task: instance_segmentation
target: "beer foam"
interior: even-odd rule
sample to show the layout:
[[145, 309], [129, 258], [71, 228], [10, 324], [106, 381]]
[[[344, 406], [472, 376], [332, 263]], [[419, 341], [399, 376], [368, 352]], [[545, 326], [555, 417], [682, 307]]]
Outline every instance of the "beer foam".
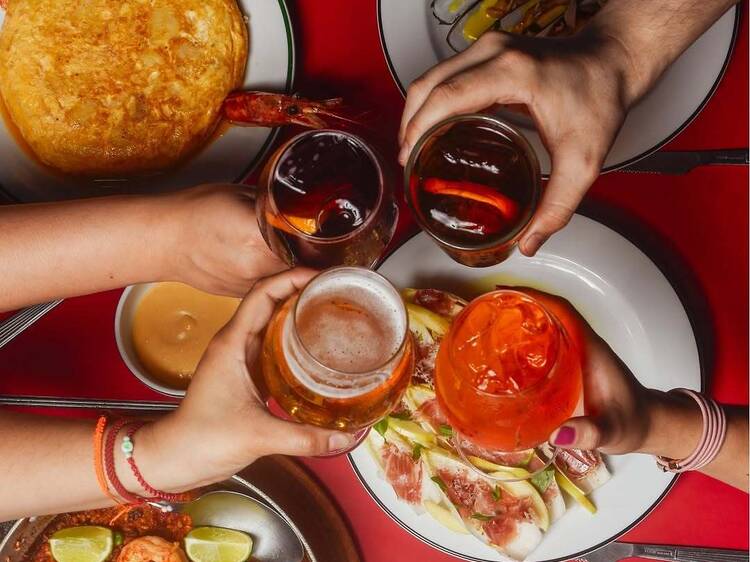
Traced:
[[391, 286], [378, 277], [366, 277], [356, 270], [348, 271], [337, 270], [329, 276], [322, 276], [304, 291], [297, 306], [296, 319], [297, 332], [301, 341], [309, 353], [318, 361], [330, 369], [352, 374], [369, 372], [382, 366], [390, 360], [399, 349], [406, 331], [406, 317], [400, 297]]

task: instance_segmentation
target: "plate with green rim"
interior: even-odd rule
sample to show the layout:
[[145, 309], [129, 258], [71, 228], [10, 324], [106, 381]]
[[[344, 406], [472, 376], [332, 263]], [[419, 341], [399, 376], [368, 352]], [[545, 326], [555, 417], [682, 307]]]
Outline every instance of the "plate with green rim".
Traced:
[[[604, 172], [625, 167], [660, 149], [685, 129], [702, 110], [716, 91], [730, 60], [740, 26], [740, 8], [734, 5], [721, 17], [678, 58], [659, 80], [652, 90], [632, 108], [617, 136], [603, 165]], [[415, 0], [407, 3], [402, 0], [378, 0], [376, 8], [382, 49], [393, 78], [403, 95], [413, 81], [437, 63], [455, 54], [446, 41], [450, 26], [442, 24], [433, 16], [430, 0]], [[517, 123], [539, 156], [542, 173], [548, 175], [551, 168], [549, 155], [542, 143], [540, 136], [530, 119], [505, 112], [505, 117]], [[475, 2], [467, 2], [465, 6], [473, 6]]]
[[[704, 367], [696, 334], [699, 327], [682, 297], [683, 286], [671, 271], [663, 270], [646, 254], [622, 234], [595, 220], [575, 214], [569, 224], [555, 236], [531, 259], [516, 251], [503, 263], [486, 268], [470, 268], [453, 261], [423, 231], [412, 237], [387, 257], [377, 270], [399, 288], [433, 288], [452, 292], [467, 299], [501, 286], [526, 286], [562, 296], [572, 303], [600, 336], [606, 340], [644, 386], [661, 390], [683, 387], [700, 391], [704, 389]], [[569, 508], [561, 518], [552, 524], [535, 550], [526, 558], [526, 562], [561, 562], [581, 558], [613, 541], [632, 528], [654, 509], [671, 488], [676, 478], [674, 474], [662, 472], [649, 455], [630, 454], [606, 456], [605, 461], [613, 477], [589, 496], [599, 510], [593, 516], [582, 507], [569, 500]], [[450, 531], [427, 513], [415, 509], [398, 498], [365, 443], [349, 454], [350, 462], [363, 487], [387, 515], [418, 540], [460, 559], [475, 562], [508, 562], [508, 558], [471, 536]]]
[[[177, 189], [203, 183], [237, 182], [243, 180], [262, 160], [275, 138], [277, 129], [257, 127], [229, 127], [210, 141], [202, 150], [172, 171], [138, 179], [120, 179], [82, 180], [57, 174], [41, 165], [18, 144], [5, 121], [0, 118], [0, 188], [15, 199], [24, 202], [48, 201], [120, 193], [134, 193]], [[290, 16], [284, 0], [238, 0], [238, 4], [247, 21], [250, 39], [246, 72], [243, 88], [247, 89], [291, 93], [295, 69], [295, 56], [294, 39]], [[0, 27], [4, 18], [4, 11], [0, 8]]]

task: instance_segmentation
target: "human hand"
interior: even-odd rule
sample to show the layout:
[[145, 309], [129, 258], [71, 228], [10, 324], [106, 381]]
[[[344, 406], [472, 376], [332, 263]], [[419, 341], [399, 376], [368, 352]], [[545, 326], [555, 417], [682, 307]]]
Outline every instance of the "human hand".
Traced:
[[541, 302], [564, 326], [572, 342], [580, 351], [582, 363], [584, 407], [584, 415], [569, 419], [550, 436], [549, 442], [561, 448], [597, 449], [610, 454], [640, 452], [680, 458], [688, 455], [699, 439], [701, 428], [701, 415], [692, 399], [646, 388], [635, 377], [631, 371], [568, 301], [560, 297], [524, 287], [522, 290]]
[[399, 134], [400, 151], [399, 160], [404, 166], [415, 143], [431, 126], [450, 116], [484, 110], [496, 104], [522, 104], [527, 107], [551, 156], [552, 167], [550, 179], [536, 213], [518, 244], [525, 255], [533, 255], [549, 236], [565, 226], [588, 189], [598, 176], [603, 162], [632, 102], [621, 67], [629, 62], [627, 55], [619, 43], [599, 35], [593, 30], [586, 30], [573, 37], [560, 39], [517, 36], [499, 32], [487, 32], [467, 50], [437, 65], [409, 86]]
[[312, 456], [342, 449], [351, 445], [354, 437], [345, 433], [282, 420], [270, 414], [260, 399], [250, 375], [262, 346], [262, 334], [277, 305], [303, 287], [316, 272], [304, 269], [295, 269], [259, 281], [244, 299], [235, 315], [211, 342], [199, 365], [183, 401], [177, 411], [142, 429], [150, 433], [143, 437], [153, 443], [161, 458], [173, 468], [165, 489], [184, 490], [226, 479], [262, 456], [273, 454]]
[[200, 186], [168, 195], [171, 200], [169, 206], [173, 210], [171, 243], [166, 276], [171, 280], [179, 280], [207, 292], [243, 297], [257, 279], [282, 271], [287, 267], [268, 247], [260, 232], [256, 218], [253, 193], [247, 186], [227, 184], [213, 184]]

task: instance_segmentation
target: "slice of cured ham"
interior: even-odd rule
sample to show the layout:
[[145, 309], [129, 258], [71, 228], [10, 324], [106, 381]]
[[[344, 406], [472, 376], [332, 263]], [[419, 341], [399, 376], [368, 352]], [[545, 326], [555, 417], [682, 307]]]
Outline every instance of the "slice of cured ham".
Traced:
[[560, 449], [555, 459], [555, 464], [559, 470], [563, 472], [583, 493], [588, 494], [600, 487], [610, 479], [611, 475], [605, 464], [601, 454], [597, 451], [587, 451], [579, 449], [570, 449], [568, 450]]
[[536, 548], [542, 537], [542, 529], [548, 516], [544, 502], [534, 488], [526, 482], [507, 483], [484, 477], [463, 464], [461, 460], [445, 450], [433, 449], [426, 454], [428, 466], [448, 499], [469, 530], [486, 543], [514, 559], [522, 560]]

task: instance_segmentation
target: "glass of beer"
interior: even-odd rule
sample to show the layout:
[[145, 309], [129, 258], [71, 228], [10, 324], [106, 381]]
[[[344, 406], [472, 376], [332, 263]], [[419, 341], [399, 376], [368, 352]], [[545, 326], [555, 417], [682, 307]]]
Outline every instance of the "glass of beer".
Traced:
[[572, 341], [562, 323], [536, 299], [522, 292], [514, 290], [497, 290], [475, 299], [456, 318], [441, 344], [436, 360], [435, 383], [438, 401], [454, 431], [458, 452], [482, 449], [502, 454], [527, 450], [545, 443], [552, 432], [574, 413], [582, 394], [581, 353]]
[[355, 433], [361, 440], [372, 425], [397, 406], [413, 372], [415, 359], [406, 310], [398, 291], [382, 276], [366, 268], [345, 266], [327, 270], [317, 276], [297, 295], [290, 298], [278, 308], [267, 328], [261, 356], [262, 378], [257, 385], [264, 399], [272, 411], [279, 408], [288, 416], [300, 422]]
[[268, 161], [261, 174], [256, 208], [260, 229], [269, 247], [290, 266], [303, 265], [319, 269], [340, 265], [373, 267], [384, 252], [394, 233], [398, 215], [397, 207], [388, 187], [381, 164], [373, 149], [359, 137], [342, 131], [316, 130], [302, 133], [283, 144]]
[[541, 194], [541, 176], [537, 156], [528, 142], [518, 130], [498, 118], [478, 114], [452, 117], [432, 127], [415, 144], [405, 169], [405, 189], [407, 201], [419, 226], [432, 237], [451, 258], [464, 265], [478, 267], [496, 265], [509, 256], [532, 218]]

